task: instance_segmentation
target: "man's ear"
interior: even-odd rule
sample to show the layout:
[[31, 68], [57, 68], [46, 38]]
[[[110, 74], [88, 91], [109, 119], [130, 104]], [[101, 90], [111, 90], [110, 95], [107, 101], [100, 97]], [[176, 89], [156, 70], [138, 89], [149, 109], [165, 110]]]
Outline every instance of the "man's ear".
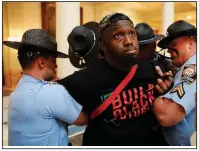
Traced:
[[37, 62], [40, 69], [43, 69], [44, 67], [44, 58], [42, 57], [38, 57]]
[[102, 41], [100, 41], [99, 44], [100, 49], [104, 52], [105, 50], [106, 52], [106, 46], [104, 42]]
[[190, 41], [189, 48], [190, 49], [192, 49], [193, 43], [193, 41]]

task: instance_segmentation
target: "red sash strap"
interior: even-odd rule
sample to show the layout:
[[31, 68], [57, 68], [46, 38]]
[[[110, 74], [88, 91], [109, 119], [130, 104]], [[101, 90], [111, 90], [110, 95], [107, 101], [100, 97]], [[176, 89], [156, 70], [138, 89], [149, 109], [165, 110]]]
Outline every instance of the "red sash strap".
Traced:
[[103, 103], [92, 112], [90, 117], [92, 118], [90, 119], [94, 119], [95, 118], [105, 111], [108, 107], [114, 100], [119, 94], [126, 86], [128, 84], [135, 74], [137, 69], [137, 64], [133, 66], [131, 70], [128, 74], [123, 80], [111, 94]]

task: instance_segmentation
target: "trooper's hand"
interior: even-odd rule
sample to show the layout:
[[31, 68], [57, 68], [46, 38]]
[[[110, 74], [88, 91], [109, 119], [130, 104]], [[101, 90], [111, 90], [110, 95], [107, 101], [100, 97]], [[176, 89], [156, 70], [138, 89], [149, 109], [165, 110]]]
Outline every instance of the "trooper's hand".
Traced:
[[166, 93], [170, 88], [172, 86], [173, 82], [173, 75], [171, 71], [163, 73], [162, 72], [162, 71], [159, 66], [156, 66], [155, 68], [157, 72], [160, 76], [162, 78], [158, 78], [157, 81], [156, 88], [159, 93], [162, 94]]

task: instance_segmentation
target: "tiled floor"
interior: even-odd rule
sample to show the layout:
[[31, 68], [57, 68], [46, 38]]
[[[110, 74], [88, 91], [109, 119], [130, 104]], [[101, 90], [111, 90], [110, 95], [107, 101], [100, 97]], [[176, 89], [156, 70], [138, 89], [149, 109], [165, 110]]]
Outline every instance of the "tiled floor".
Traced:
[[3, 124], [3, 146], [8, 146], [8, 128], [7, 124]]

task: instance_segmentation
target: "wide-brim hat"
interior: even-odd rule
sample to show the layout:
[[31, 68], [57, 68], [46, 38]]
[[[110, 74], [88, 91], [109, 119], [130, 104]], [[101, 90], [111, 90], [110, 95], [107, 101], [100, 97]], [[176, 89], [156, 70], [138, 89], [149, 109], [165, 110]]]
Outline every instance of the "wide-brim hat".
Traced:
[[160, 40], [165, 37], [164, 35], [160, 34], [155, 34], [153, 38], [148, 39], [144, 40], [140, 40], [139, 43], [139, 45], [144, 45], [148, 44], [159, 41]]
[[140, 23], [136, 25], [135, 28], [137, 34], [138, 42], [139, 40], [139, 45], [143, 45], [152, 43], [160, 40], [166, 36], [159, 34], [155, 34], [154, 31], [151, 26], [146, 23]]
[[[41, 29], [32, 29], [28, 30], [24, 33], [20, 42], [14, 41], [3, 41], [3, 44], [11, 48], [19, 50], [20, 48], [25, 47], [35, 47], [39, 49], [34, 49], [36, 51], [38, 51], [46, 53], [51, 54], [59, 58], [66, 58], [69, 56], [61, 52], [57, 51], [57, 43], [53, 37], [51, 36], [45, 31]], [[28, 48], [26, 51], [28, 52]], [[34, 50], [32, 48], [31, 51]]]
[[197, 34], [197, 29], [192, 25], [182, 20], [178, 20], [180, 21], [175, 22], [168, 27], [166, 35], [167, 35], [167, 36], [158, 42], [158, 47], [163, 48], [168, 48], [169, 44], [175, 39], [183, 36], [196, 36]]
[[72, 65], [77, 68], [84, 68], [89, 66], [95, 62], [99, 57], [99, 24], [96, 22], [89, 22], [85, 24], [84, 25], [75, 27], [69, 35], [67, 39], [69, 44], [68, 55], [69, 53], [69, 59]]

